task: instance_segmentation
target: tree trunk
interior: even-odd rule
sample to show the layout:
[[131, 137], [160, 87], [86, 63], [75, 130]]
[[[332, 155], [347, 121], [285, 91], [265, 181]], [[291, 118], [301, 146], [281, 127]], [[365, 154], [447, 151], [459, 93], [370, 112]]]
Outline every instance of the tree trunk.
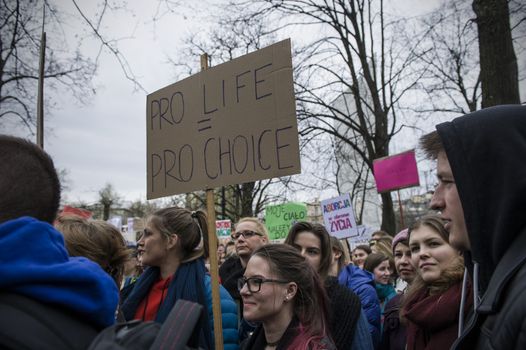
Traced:
[[382, 202], [382, 220], [381, 229], [387, 232], [393, 236], [397, 233], [396, 230], [396, 225], [393, 204], [392, 198], [390, 192], [386, 192], [381, 194]]
[[478, 30], [482, 95], [482, 107], [484, 108], [496, 105], [505, 104], [519, 104], [520, 100], [518, 82], [518, 70], [517, 61], [513, 45], [510, 26], [509, 9], [507, 0], [473, 0], [473, 9], [476, 15], [476, 21]]
[[255, 182], [249, 182], [241, 184], [241, 196], [242, 194], [241, 203], [241, 210], [240, 217], [253, 217], [254, 215], [253, 209], [254, 193]]
[[110, 215], [110, 211], [111, 205], [107, 204], [103, 204], [103, 220], [106, 221], [108, 220]]

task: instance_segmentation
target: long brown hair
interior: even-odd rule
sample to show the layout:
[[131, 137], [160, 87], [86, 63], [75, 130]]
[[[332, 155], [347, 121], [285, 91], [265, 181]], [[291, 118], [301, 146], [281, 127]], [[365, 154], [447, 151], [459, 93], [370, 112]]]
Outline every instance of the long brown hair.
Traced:
[[[408, 288], [406, 295], [401, 305], [402, 311], [406, 310], [408, 304], [423, 290], [427, 289], [430, 294], [439, 294], [444, 292], [452, 286], [462, 280], [464, 270], [463, 259], [460, 255], [458, 259], [452, 263], [451, 267], [445, 270], [437, 280], [430, 283], [425, 282], [419, 273], [417, 273], [412, 283]], [[449, 244], [449, 232], [445, 229], [443, 220], [438, 215], [427, 215], [416, 221], [413, 225], [409, 227], [408, 235], [409, 241], [412, 232], [424, 226], [429, 228], [441, 236], [442, 239]], [[404, 312], [401, 312], [401, 318], [403, 318]]]
[[271, 244], [260, 247], [255, 251], [252, 256], [258, 256], [266, 260], [269, 264], [271, 270], [280, 278], [297, 284], [297, 292], [293, 300], [294, 304], [293, 313], [299, 320], [301, 325], [301, 329], [300, 333], [292, 343], [291, 348], [312, 349], [316, 349], [321, 339], [327, 335], [327, 296], [321, 280], [318, 274], [300, 253], [294, 247], [284, 244]]

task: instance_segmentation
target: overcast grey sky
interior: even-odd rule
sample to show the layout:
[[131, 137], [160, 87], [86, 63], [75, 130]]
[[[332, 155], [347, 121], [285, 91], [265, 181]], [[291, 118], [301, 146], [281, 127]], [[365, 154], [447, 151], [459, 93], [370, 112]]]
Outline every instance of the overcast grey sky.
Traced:
[[[98, 192], [107, 182], [112, 183], [117, 191], [128, 200], [145, 199], [146, 176], [145, 172], [146, 166], [146, 94], [141, 91], [133, 91], [133, 84], [125, 78], [116, 58], [104, 51], [99, 62], [98, 73], [94, 81], [96, 93], [90, 103], [84, 106], [74, 103], [66, 90], [60, 93], [57, 100], [59, 104], [46, 119], [47, 132], [44, 146], [54, 159], [57, 167], [68, 171], [69, 189], [65, 194], [68, 201], [82, 200], [89, 203], [95, 201]], [[188, 16], [174, 13], [163, 17], [153, 25], [151, 19], [156, 10], [154, 1], [128, 1], [128, 11], [117, 17], [106, 16], [103, 28], [104, 36], [111, 38], [134, 37], [119, 42], [119, 48], [128, 60], [133, 70], [146, 90], [151, 92], [175, 82], [173, 69], [166, 62], [167, 55], [175, 55], [184, 35], [198, 26], [202, 28], [205, 23], [195, 21], [190, 10]], [[396, 1], [400, 14], [419, 15], [432, 9], [438, 1]], [[82, 47], [88, 54], [95, 55], [99, 43], [87, 41]], [[70, 0], [57, 0], [58, 5], [71, 12], [75, 12]], [[80, 26], [72, 23], [67, 34], [73, 39]], [[92, 1], [78, 1], [83, 10], [91, 11]], [[195, 66], [199, 66], [199, 57], [194, 57]], [[190, 4], [195, 1], [185, 1]], [[292, 46], [295, 40], [292, 36]]]

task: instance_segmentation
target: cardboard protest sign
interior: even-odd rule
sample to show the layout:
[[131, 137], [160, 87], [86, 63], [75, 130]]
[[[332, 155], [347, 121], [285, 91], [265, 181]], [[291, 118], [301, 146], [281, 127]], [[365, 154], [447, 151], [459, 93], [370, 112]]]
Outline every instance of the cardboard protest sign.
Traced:
[[358, 239], [360, 235], [357, 229], [351, 199], [349, 194], [345, 194], [340, 196], [321, 201], [322, 212], [324, 219], [324, 224], [330, 235], [340, 239], [345, 238]]
[[307, 216], [307, 206], [303, 203], [291, 202], [279, 205], [267, 206], [265, 210], [265, 224], [269, 232], [270, 239], [272, 240], [285, 239], [290, 228], [296, 221], [305, 221]]
[[414, 149], [395, 155], [381, 158], [373, 160], [373, 171], [378, 193], [380, 193], [414, 186], [419, 186], [419, 178]]
[[219, 237], [230, 237], [231, 233], [231, 220], [216, 220], [216, 235]]
[[151, 199], [198, 190], [294, 174], [301, 172], [292, 73], [291, 49], [290, 40], [285, 40], [273, 45], [201, 72], [148, 95], [146, 112], [147, 144], [147, 198]]

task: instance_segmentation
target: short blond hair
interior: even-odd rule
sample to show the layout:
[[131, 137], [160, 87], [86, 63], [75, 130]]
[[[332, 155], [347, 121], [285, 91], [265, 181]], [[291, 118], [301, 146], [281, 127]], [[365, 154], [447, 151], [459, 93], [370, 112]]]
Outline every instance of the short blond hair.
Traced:
[[243, 217], [236, 223], [235, 228], [239, 224], [243, 222], [249, 222], [255, 224], [260, 234], [264, 235], [267, 239], [269, 238], [269, 234], [267, 229], [265, 226], [258, 218], [254, 217]]

